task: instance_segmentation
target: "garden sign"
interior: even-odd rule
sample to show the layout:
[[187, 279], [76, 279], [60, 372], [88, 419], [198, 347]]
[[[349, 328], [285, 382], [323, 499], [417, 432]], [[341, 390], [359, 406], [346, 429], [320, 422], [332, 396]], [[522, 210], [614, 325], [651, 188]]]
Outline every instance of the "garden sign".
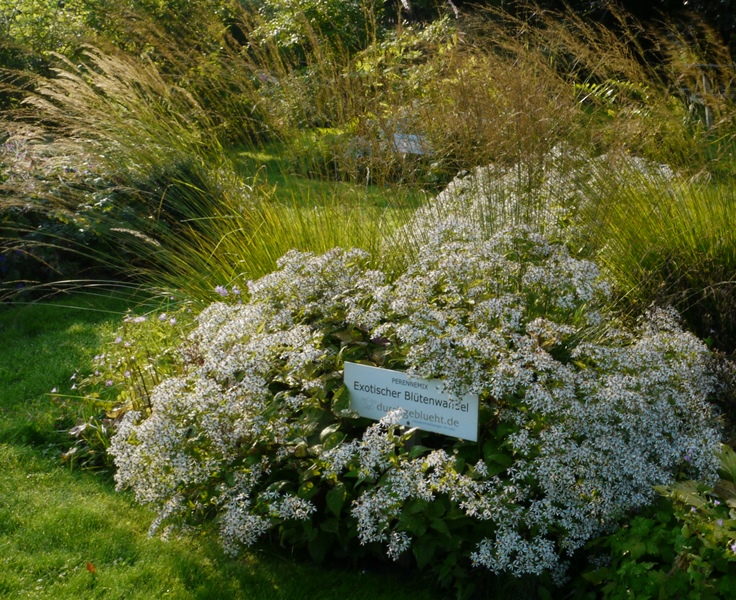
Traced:
[[345, 362], [344, 369], [344, 381], [349, 391], [351, 409], [364, 417], [379, 420], [392, 410], [402, 409], [406, 412], [400, 421], [402, 425], [477, 442], [479, 402], [477, 395], [469, 394], [457, 399], [442, 390], [442, 381], [422, 379], [397, 371], [353, 363]]

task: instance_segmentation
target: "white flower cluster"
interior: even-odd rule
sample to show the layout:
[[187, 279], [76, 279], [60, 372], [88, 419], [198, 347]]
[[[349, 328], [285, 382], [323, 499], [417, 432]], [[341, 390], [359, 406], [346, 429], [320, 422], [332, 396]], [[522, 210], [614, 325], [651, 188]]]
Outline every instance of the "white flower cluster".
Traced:
[[[651, 502], [654, 485], [667, 485], [681, 468], [697, 479], [714, 477], [719, 439], [716, 421], [706, 401], [714, 383], [708, 372], [709, 353], [703, 344], [680, 328], [674, 314], [654, 310], [636, 332], [621, 332], [601, 310], [609, 291], [593, 263], [580, 259], [526, 227], [515, 227], [485, 237], [470, 220], [455, 217], [434, 224], [416, 262], [393, 282], [368, 267], [368, 255], [359, 251], [334, 250], [322, 256], [292, 252], [283, 258], [276, 272], [250, 284], [250, 301], [238, 304], [215, 303], [204, 312], [182, 352], [188, 368], [183, 375], [163, 382], [153, 393], [151, 415], [129, 414], [120, 427], [110, 450], [116, 460], [118, 487], [132, 487], [139, 501], [153, 505], [159, 516], [156, 523], [187, 522], [216, 506], [223, 541], [229, 552], [250, 544], [279, 521], [319, 518], [318, 507], [290, 490], [270, 488], [272, 473], [292, 470], [295, 482], [311, 468], [319, 484], [329, 489], [350, 472], [355, 491], [348, 516], [356, 521], [360, 543], [382, 542], [393, 559], [410, 547], [413, 532], [402, 525], [402, 512], [408, 502], [447, 499], [469, 519], [480, 521], [492, 534], [466, 550], [468, 559], [491, 570], [519, 575], [563, 571], [564, 561], [591, 538], [615, 526], [628, 511]], [[325, 384], [339, 375], [342, 353], [353, 341], [338, 334], [351, 328], [364, 333], [412, 374], [441, 379], [450, 394], [478, 393], [482, 404], [481, 441], [493, 439], [501, 423], [509, 432], [496, 448], [510, 460], [501, 471], [482, 458], [467, 465], [452, 452], [453, 440], [427, 434], [420, 453], [408, 452], [397, 430], [398, 414], [392, 413], [359, 435], [307, 449], [305, 440], [316, 433], [310, 414], [329, 415], [337, 432], [347, 417], [330, 413], [331, 393]]]
[[377, 330], [383, 335], [396, 338], [408, 348], [407, 361], [411, 371], [423, 377], [435, 377], [443, 380], [448, 390], [458, 395], [489, 393], [498, 400], [513, 392], [519, 384], [537, 375], [549, 356], [548, 349], [564, 349], [568, 339], [574, 339], [580, 329], [599, 325], [602, 317], [596, 309], [608, 292], [608, 285], [599, 278], [595, 264], [572, 258], [562, 246], [550, 244], [540, 235], [523, 226], [503, 231], [486, 240], [469, 222], [454, 220], [451, 228], [437, 228], [434, 239], [424, 247], [421, 257], [392, 286], [389, 293], [381, 293], [385, 305], [383, 312], [392, 316]]
[[[398, 557], [397, 539], [407, 540], [407, 532], [391, 530], [392, 524], [399, 516], [405, 502], [409, 499], [420, 499], [431, 503], [440, 495], [446, 496], [470, 517], [482, 520], [496, 520], [503, 515], [516, 512], [515, 503], [523, 499], [510, 487], [504, 489], [498, 477], [477, 480], [470, 475], [458, 473], [456, 469], [456, 459], [440, 449], [418, 458], [392, 461], [382, 475], [381, 484], [369, 488], [356, 499], [351, 513], [357, 520], [361, 543], [378, 542], [389, 542], [388, 555], [394, 558]], [[363, 456], [358, 458], [361, 465]]]
[[[318, 324], [320, 316], [342, 308], [342, 297], [365, 273], [366, 254], [359, 251], [344, 252], [336, 250], [319, 257], [292, 252], [281, 260], [282, 269], [250, 285], [251, 302], [243, 304], [214, 303], [198, 317], [199, 324], [181, 351], [187, 368], [184, 375], [166, 380], [151, 393], [151, 415], [128, 412], [112, 441], [110, 451], [115, 461], [117, 488], [132, 488], [139, 502], [151, 505], [159, 512], [151, 532], [165, 522], [183, 522], [214, 506], [218, 507], [222, 539], [228, 551], [235, 552], [238, 546], [251, 544], [274, 523], [273, 519], [306, 519], [313, 509], [298, 498], [287, 496], [278, 502], [272, 499], [261, 514], [253, 514], [257, 485], [271, 469], [294, 453], [297, 439], [306, 432], [294, 415], [308, 405], [317, 387], [313, 375], [331, 355], [321, 342], [323, 333]], [[259, 462], [251, 464], [243, 456], [258, 456], [257, 448], [273, 450]], [[275, 382], [289, 390], [276, 395], [271, 387]], [[195, 499], [190, 505], [183, 501], [182, 494]]]

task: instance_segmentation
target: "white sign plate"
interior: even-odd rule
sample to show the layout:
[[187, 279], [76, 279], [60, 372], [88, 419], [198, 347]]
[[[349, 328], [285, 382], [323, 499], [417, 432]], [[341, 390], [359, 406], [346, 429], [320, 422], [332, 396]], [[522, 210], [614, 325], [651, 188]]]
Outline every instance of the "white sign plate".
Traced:
[[438, 380], [429, 380], [413, 377], [398, 371], [346, 362], [344, 366], [344, 381], [349, 391], [351, 409], [364, 417], [379, 420], [392, 410], [402, 408], [407, 412], [400, 422], [404, 426], [411, 427], [472, 441], [477, 441], [479, 404], [478, 395], [468, 394], [456, 400], [442, 390], [442, 382]]

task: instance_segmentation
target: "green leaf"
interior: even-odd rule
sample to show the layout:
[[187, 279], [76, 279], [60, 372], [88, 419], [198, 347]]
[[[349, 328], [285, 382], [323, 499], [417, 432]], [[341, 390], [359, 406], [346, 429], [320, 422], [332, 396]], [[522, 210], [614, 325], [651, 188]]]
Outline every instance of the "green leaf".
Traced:
[[437, 519], [441, 517], [445, 514], [447, 507], [443, 499], [442, 495], [428, 505], [427, 516], [432, 519]]
[[345, 486], [341, 484], [331, 489], [326, 495], [326, 503], [328, 508], [335, 516], [339, 518], [343, 504], [347, 494]]
[[359, 330], [352, 328], [348, 328], [350, 329], [334, 332], [332, 335], [340, 341], [346, 344], [352, 344], [357, 343], [362, 341], [362, 334]]
[[431, 528], [448, 537], [452, 537], [450, 531], [447, 525], [444, 520], [440, 519], [435, 519], [431, 521], [430, 526]]
[[718, 585], [718, 588], [724, 598], [727, 597], [736, 597], [736, 575], [728, 574], [720, 578]]
[[714, 493], [730, 507], [732, 508], [736, 508], [736, 486], [731, 480], [722, 479], [714, 486]]
[[645, 555], [647, 551], [647, 546], [643, 541], [639, 540], [632, 540], [626, 547], [630, 556], [633, 560], [637, 560], [641, 557]]
[[496, 453], [496, 454], [485, 455], [485, 460], [488, 465], [493, 464], [497, 464], [506, 468], [510, 467], [514, 461], [513, 457], [505, 454], [500, 454]]
[[314, 482], [308, 481], [301, 485], [298, 491], [298, 497], [308, 500], [312, 498], [319, 491], [319, 487], [314, 485]]
[[340, 524], [338, 519], [329, 519], [325, 521], [320, 525], [320, 529], [324, 531], [329, 533], [333, 533], [337, 534], [339, 532], [339, 528]]
[[408, 514], [416, 514], [424, 512], [428, 509], [429, 504], [426, 500], [420, 499], [416, 499], [406, 503], [405, 512]]
[[329, 425], [322, 430], [320, 434], [320, 443], [324, 443], [325, 439], [332, 435], [340, 429], [341, 424], [339, 423], [333, 423]]
[[612, 574], [611, 569], [606, 567], [603, 567], [598, 569], [591, 571], [584, 572], [582, 575], [583, 579], [592, 583], [595, 585], [600, 585], [605, 581], [611, 578]]
[[699, 488], [700, 484], [695, 481], [683, 481], [675, 483], [668, 487], [656, 486], [655, 490], [661, 494], [681, 503], [698, 508], [702, 508], [706, 505], [706, 501], [702, 496]]
[[[514, 461], [512, 457], [507, 455], [496, 452], [485, 452], [488, 447], [488, 443], [484, 449], [484, 461], [488, 469], [489, 475], [494, 476], [504, 471], [512, 465]], [[496, 450], [495, 445], [492, 450]]]
[[537, 594], [539, 599], [542, 600], [552, 600], [552, 596], [548, 589], [545, 587], [540, 585], [537, 589]]
[[334, 393], [331, 406], [333, 413], [339, 416], [344, 416], [348, 413], [350, 413], [350, 398], [346, 386], [343, 385]]
[[430, 561], [434, 555], [436, 547], [436, 542], [432, 538], [426, 537], [419, 537], [412, 547], [419, 569], [423, 569]]
[[320, 563], [323, 561], [331, 545], [332, 545], [333, 535], [325, 532], [318, 532], [320, 533], [308, 542], [308, 550], [311, 557], [315, 562]]
[[450, 573], [457, 564], [457, 553], [453, 552], [448, 555], [443, 564], [439, 572], [440, 578], [443, 578], [450, 574]]
[[410, 458], [414, 459], [426, 453], [429, 449], [427, 446], [417, 445], [412, 447], [409, 453]]
[[719, 473], [722, 478], [734, 483], [736, 483], [736, 453], [730, 446], [723, 444], [719, 453], [720, 462]]
[[329, 450], [334, 448], [341, 444], [345, 439], [347, 437], [345, 433], [337, 431], [328, 436], [324, 441], [323, 446], [324, 450]]

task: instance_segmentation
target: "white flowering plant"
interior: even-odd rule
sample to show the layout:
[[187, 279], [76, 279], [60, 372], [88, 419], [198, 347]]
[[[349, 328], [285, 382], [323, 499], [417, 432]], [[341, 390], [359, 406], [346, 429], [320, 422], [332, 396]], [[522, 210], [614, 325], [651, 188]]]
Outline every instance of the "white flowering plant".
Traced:
[[[657, 495], [652, 486], [672, 484], [678, 474], [709, 482], [716, 476], [719, 429], [707, 399], [714, 386], [706, 345], [680, 328], [672, 311], [654, 310], [636, 327], [625, 328], [604, 312], [609, 289], [592, 262], [579, 259], [525, 226], [514, 227], [486, 237], [459, 217], [435, 223], [414, 264], [393, 280], [372, 265], [364, 251], [335, 249], [320, 256], [292, 251], [281, 259], [277, 271], [249, 284], [245, 301], [214, 303], [199, 316], [198, 325], [181, 348], [182, 373], [164, 380], [152, 393], [150, 411], [127, 413], [111, 443], [118, 488], [131, 488], [139, 500], [157, 511], [151, 532], [216, 524], [225, 549], [233, 553], [267, 535], [308, 550], [315, 559], [379, 552], [393, 559], [411, 556], [446, 583], [465, 576], [471, 565], [514, 576], [549, 574], [563, 579], [567, 562], [592, 538], [614, 530], [631, 510], [647, 505]], [[477, 443], [402, 427], [397, 411], [374, 423], [351, 412], [342, 370], [346, 360], [442, 380], [446, 392], [457, 398], [471, 392], [481, 399]]]

